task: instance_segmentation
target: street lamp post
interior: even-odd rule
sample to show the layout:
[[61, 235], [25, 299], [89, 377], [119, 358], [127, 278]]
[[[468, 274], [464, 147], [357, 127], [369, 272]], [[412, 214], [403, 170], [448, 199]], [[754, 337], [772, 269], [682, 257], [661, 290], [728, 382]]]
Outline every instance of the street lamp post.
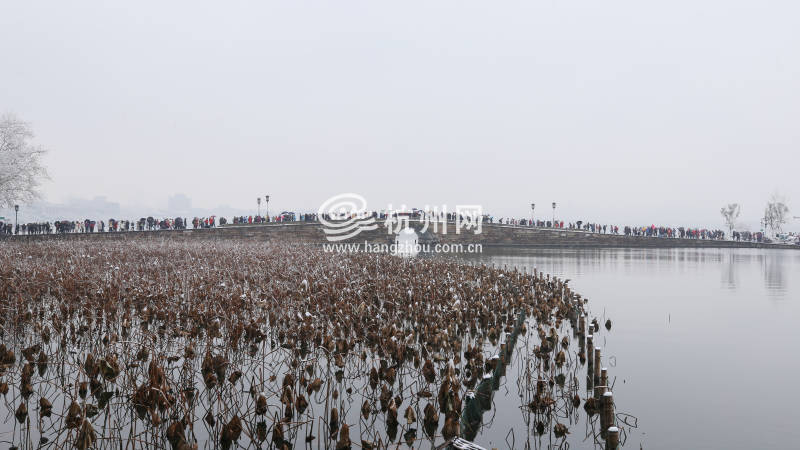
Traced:
[[556, 227], [555, 224], [555, 210], [557, 205], [556, 202], [552, 202], [553, 215], [553, 219], [552, 224], [554, 228]]
[[258, 215], [260, 218], [260, 212], [261, 198], [259, 197], [257, 198], [258, 210]]
[[18, 217], [19, 205], [17, 204], [14, 205], [15, 215], [15, 227], [14, 234], [18, 234]]
[[533, 226], [534, 222], [534, 217], [535, 203], [531, 203], [531, 226]]
[[268, 205], [270, 197], [271, 196], [267, 195], [265, 196], [266, 204], [266, 212], [267, 220], [269, 223], [270, 219]]

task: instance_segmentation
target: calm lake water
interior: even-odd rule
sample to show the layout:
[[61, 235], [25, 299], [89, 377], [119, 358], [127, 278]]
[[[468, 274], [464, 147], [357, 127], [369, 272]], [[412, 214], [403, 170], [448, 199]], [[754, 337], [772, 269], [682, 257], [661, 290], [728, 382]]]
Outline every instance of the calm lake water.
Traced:
[[[798, 350], [800, 343], [800, 251], [743, 249], [590, 249], [582, 250], [484, 249], [484, 253], [467, 260], [539, 270], [569, 280], [571, 288], [589, 299], [588, 307], [593, 314], [613, 320], [612, 331], [601, 335], [604, 358], [609, 358], [609, 374], [617, 377], [614, 393], [617, 409], [639, 417], [638, 427], [628, 437], [627, 448], [661, 449], [678, 448], [709, 449], [798, 448], [800, 440], [800, 393], [793, 387], [800, 369]], [[481, 442], [480, 437], [475, 442], [485, 446], [507, 447], [503, 442]], [[582, 448], [580, 442], [570, 442], [572, 448]]]

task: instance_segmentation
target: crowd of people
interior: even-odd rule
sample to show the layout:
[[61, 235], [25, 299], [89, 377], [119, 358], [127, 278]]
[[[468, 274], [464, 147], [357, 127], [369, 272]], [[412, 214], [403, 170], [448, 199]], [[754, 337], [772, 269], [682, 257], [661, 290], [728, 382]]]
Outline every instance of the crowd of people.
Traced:
[[[534, 220], [523, 218], [500, 218], [496, 220], [491, 216], [484, 216], [484, 223], [495, 223], [516, 226], [531, 227], [552, 228], [603, 234], [620, 234], [620, 227], [616, 225], [604, 224], [583, 221], [567, 222], [555, 220]], [[713, 230], [701, 228], [671, 227], [650, 225], [648, 226], [623, 226], [622, 233], [626, 236], [635, 236], [669, 238], [702, 239], [724, 240], [727, 236], [723, 230]], [[741, 241], [753, 241], [762, 242], [764, 233], [734, 232], [733, 239]]]
[[[206, 217], [195, 217], [190, 221], [186, 218], [179, 217], [158, 219], [151, 216], [137, 220], [122, 220], [112, 219], [96, 221], [89, 219], [72, 221], [66, 220], [18, 224], [15, 228], [12, 223], [0, 222], [0, 234], [21, 234], [25, 235], [63, 233], [79, 233], [175, 230], [213, 228], [219, 225], [228, 225], [228, 220], [224, 217], [212, 216]], [[622, 234], [626, 236], [715, 240], [725, 240], [727, 234], [723, 231], [695, 227], [641, 226], [621, 226], [583, 221], [567, 222], [555, 220], [534, 220], [526, 218], [496, 218], [485, 213], [480, 220], [484, 223], [529, 227], [552, 228], [603, 234]], [[316, 213], [302, 213], [285, 212], [274, 216], [236, 216], [232, 218], [231, 225], [244, 225], [289, 222], [317, 222], [321, 217]], [[414, 220], [431, 219], [430, 213], [417, 209], [401, 213], [373, 212], [367, 213], [379, 220], [384, 220], [392, 216], [402, 215]], [[758, 242], [770, 242], [763, 232], [733, 231], [730, 237], [735, 241]], [[435, 217], [450, 222], [467, 219], [454, 213], [449, 213]], [[333, 217], [325, 213], [322, 218], [326, 220], [340, 220], [347, 217]]]
[[[61, 220], [50, 222], [44, 222], [24, 223], [16, 225], [0, 221], [0, 234], [10, 235], [15, 234], [29, 235], [48, 234], [112, 232], [150, 231], [161, 230], [178, 230], [187, 229], [191, 223], [192, 229], [211, 228], [218, 226], [216, 216], [206, 217], [196, 217], [190, 222], [185, 218], [178, 217], [157, 219], [151, 216], [137, 220], [119, 220], [112, 218], [98, 221], [90, 219], [78, 220]], [[227, 221], [220, 217], [219, 224], [224, 225]]]
[[634, 227], [624, 226], [624, 234], [627, 236], [639, 236], [669, 238], [725, 240], [725, 232], [721, 230], [710, 230], [706, 229], [678, 227], [676, 228], [651, 225], [648, 227]]
[[[574, 222], [533, 220], [529, 219], [500, 218], [495, 222], [494, 218], [489, 216], [486, 222], [510, 225], [562, 229], [602, 234], [622, 234], [626, 236], [672, 238], [714, 240], [726, 240], [726, 232], [718, 229], [712, 229], [685, 227], [672, 227], [651, 225], [647, 226], [623, 226], [621, 230], [619, 226], [615, 225], [581, 221]], [[767, 242], [763, 232], [740, 232], [734, 231], [731, 238], [738, 241]]]
[[764, 232], [737, 231], [733, 231], [732, 235], [732, 239], [736, 241], [748, 241], [763, 242], [765, 239]]
[[[260, 224], [269, 223], [292, 222], [319, 222], [319, 217], [317, 213], [304, 213], [296, 214], [293, 212], [285, 212], [274, 216], [234, 216], [231, 224], [240, 225]], [[327, 218], [329, 216], [323, 215]]]

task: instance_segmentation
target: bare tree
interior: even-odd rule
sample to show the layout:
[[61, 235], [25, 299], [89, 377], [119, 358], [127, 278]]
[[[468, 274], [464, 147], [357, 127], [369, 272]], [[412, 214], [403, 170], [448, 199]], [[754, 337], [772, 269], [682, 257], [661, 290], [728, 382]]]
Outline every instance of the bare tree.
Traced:
[[740, 205], [737, 203], [732, 203], [722, 208], [720, 212], [725, 222], [729, 229], [729, 236], [732, 235], [736, 220], [739, 216], [741, 211]]
[[781, 232], [782, 226], [786, 221], [789, 214], [789, 209], [782, 198], [778, 194], [773, 194], [772, 198], [767, 204], [764, 215], [765, 228], [771, 229], [774, 236]]
[[48, 177], [41, 160], [46, 151], [42, 147], [32, 144], [33, 133], [29, 125], [12, 114], [7, 114], [0, 117], [0, 206], [6, 207], [16, 203], [27, 203], [40, 197], [39, 188], [42, 180]]

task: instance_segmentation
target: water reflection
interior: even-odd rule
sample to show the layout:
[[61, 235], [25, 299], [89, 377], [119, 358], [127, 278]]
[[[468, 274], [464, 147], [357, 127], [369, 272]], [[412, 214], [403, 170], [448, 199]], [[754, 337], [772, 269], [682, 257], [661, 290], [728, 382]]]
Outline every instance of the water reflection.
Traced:
[[738, 266], [736, 263], [736, 259], [735, 254], [729, 253], [725, 262], [724, 263], [724, 267], [722, 271], [722, 286], [728, 289], [735, 290], [737, 286], [738, 276]]
[[534, 249], [508, 248], [484, 248], [484, 254], [462, 256], [466, 259], [496, 264], [500, 266], [534, 268], [561, 277], [579, 277], [593, 273], [621, 272], [627, 274], [693, 273], [700, 269], [707, 270], [718, 266], [720, 275], [720, 287], [735, 291], [741, 287], [740, 270], [759, 266], [763, 285], [768, 296], [774, 299], [786, 298], [789, 267], [800, 263], [800, 252], [789, 250], [730, 249]]
[[[679, 448], [709, 449], [796, 448], [800, 435], [796, 422], [800, 394], [790, 390], [800, 369], [800, 360], [791, 357], [800, 338], [796, 325], [800, 320], [800, 287], [796, 279], [800, 268], [800, 251], [751, 249], [485, 249], [483, 254], [465, 257], [486, 264], [539, 270], [571, 281], [570, 286], [590, 300], [588, 305], [599, 318], [609, 317], [614, 323], [611, 332], [603, 336], [602, 347], [608, 350], [609, 363], [617, 377], [614, 393], [620, 404], [639, 418], [639, 428], [632, 430], [625, 448]], [[759, 433], [732, 433], [742, 422]], [[494, 439], [491, 446], [514, 447]]]
[[787, 291], [786, 268], [786, 255], [781, 253], [779, 254], [770, 254], [762, 256], [763, 262], [763, 276], [766, 288], [771, 293], [778, 297], [783, 297]]

